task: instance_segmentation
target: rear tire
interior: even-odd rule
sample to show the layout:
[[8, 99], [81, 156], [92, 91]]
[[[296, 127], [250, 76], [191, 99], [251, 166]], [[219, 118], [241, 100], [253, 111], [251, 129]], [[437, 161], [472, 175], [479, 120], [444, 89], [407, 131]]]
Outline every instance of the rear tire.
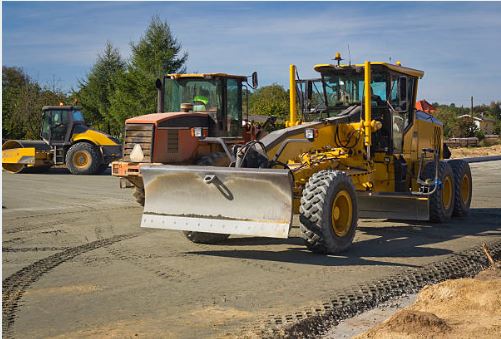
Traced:
[[[439, 161], [438, 178], [442, 184], [430, 197], [429, 206], [430, 221], [440, 223], [450, 220], [454, 209], [454, 200], [455, 194], [454, 175], [449, 162], [443, 161]], [[424, 176], [426, 178], [435, 179], [435, 166], [433, 161], [425, 165]]]
[[455, 192], [454, 199], [454, 207], [453, 216], [457, 216], [461, 217], [469, 214], [470, 206], [472, 198], [472, 179], [470, 167], [468, 163], [461, 159], [457, 159], [448, 161], [453, 171], [454, 179]]
[[[210, 244], [217, 243], [226, 240], [229, 236], [229, 234], [221, 234], [200, 232], [190, 231], [183, 231], [183, 233], [186, 237], [186, 238], [195, 243]], [[216, 152], [203, 156], [197, 161], [196, 165], [201, 166], [211, 166], [224, 167], [228, 166], [230, 162], [228, 158], [224, 152]]]
[[99, 149], [95, 145], [85, 142], [80, 142], [71, 146], [68, 151], [66, 155], [66, 165], [69, 170], [72, 174], [81, 175], [97, 174], [99, 168], [102, 163], [102, 156]]
[[300, 228], [307, 247], [312, 251], [317, 253], [330, 254], [338, 253], [346, 250], [351, 246], [356, 230], [358, 219], [358, 208], [355, 190], [350, 178], [344, 172], [325, 170], [316, 173], [311, 177], [303, 190], [300, 208], [300, 218], [301, 224]]

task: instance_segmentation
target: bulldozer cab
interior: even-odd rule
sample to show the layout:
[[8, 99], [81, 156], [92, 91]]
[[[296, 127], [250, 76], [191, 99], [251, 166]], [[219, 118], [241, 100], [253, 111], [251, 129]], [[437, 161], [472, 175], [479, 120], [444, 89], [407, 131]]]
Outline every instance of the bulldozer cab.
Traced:
[[71, 144], [71, 138], [75, 130], [79, 126], [86, 127], [83, 115], [79, 107], [71, 106], [44, 106], [42, 109], [42, 117], [41, 138], [49, 144], [52, 145], [67, 145]]
[[247, 76], [238, 76], [219, 73], [211, 74], [171, 74], [164, 77], [162, 89], [163, 89], [163, 101], [164, 103], [163, 112], [199, 112], [206, 113], [210, 116], [209, 136], [220, 137], [238, 137], [242, 135], [242, 93], [244, 84], [247, 80]]

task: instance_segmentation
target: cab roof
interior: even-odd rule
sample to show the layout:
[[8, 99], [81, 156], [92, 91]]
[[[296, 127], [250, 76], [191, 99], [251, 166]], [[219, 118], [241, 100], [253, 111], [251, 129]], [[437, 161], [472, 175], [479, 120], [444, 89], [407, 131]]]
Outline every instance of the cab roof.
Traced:
[[53, 110], [79, 110], [82, 108], [79, 106], [57, 105], [59, 106], [44, 106], [42, 107], [42, 111]]
[[[371, 65], [381, 65], [393, 71], [404, 74], [414, 77], [422, 78], [425, 72], [415, 69], [406, 67], [396, 64], [392, 64], [384, 62], [370, 62]], [[364, 64], [359, 64], [349, 65], [343, 64], [339, 65], [327, 64], [318, 64], [314, 66], [315, 71], [319, 72], [331, 70], [335, 70], [352, 67], [364, 67]]]
[[175, 79], [182, 78], [216, 78], [214, 77], [223, 78], [227, 78], [245, 80], [247, 79], [247, 76], [235, 75], [224, 73], [189, 73], [185, 74], [167, 74], [167, 76]]

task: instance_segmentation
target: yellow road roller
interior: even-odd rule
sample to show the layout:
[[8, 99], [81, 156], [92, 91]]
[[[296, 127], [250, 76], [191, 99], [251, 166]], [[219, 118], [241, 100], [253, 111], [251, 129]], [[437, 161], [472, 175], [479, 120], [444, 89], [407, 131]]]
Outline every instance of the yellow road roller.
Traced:
[[43, 106], [42, 111], [41, 140], [8, 140], [2, 144], [2, 163], [3, 169], [11, 173], [32, 172], [43, 172], [55, 165], [65, 165], [72, 174], [97, 174], [103, 172], [111, 161], [121, 158], [122, 154], [122, 147], [119, 141], [113, 137], [101, 132], [92, 129], [86, 124], [79, 106]]

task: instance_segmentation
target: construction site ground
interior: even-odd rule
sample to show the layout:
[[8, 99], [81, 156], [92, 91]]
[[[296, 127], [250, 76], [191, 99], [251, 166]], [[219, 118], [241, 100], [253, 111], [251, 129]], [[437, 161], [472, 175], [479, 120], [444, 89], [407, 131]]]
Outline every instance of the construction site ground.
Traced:
[[442, 260], [453, 254], [489, 241], [500, 240], [501, 231], [501, 160], [471, 164], [474, 184], [472, 210], [469, 217], [441, 224], [379, 220], [361, 220], [353, 247], [343, 255], [333, 256], [315, 255], [306, 250], [296, 228], [292, 232], [293, 237], [286, 240], [234, 236], [221, 245], [198, 245], [190, 242], [179, 232], [138, 228], [142, 209], [134, 203], [130, 190], [118, 189], [118, 180], [110, 175], [90, 176], [75, 176], [62, 169], [55, 169], [47, 174], [3, 174], [3, 337], [79, 337], [83, 336], [150, 337], [181, 337], [185, 338], [233, 336], [265, 327], [270, 319], [318, 305], [332, 297], [336, 290], [387, 276]]
[[[447, 280], [424, 288], [416, 295], [399, 298], [343, 322], [338, 326], [332, 329], [325, 337], [326, 339], [347, 338], [365, 339], [374, 338], [407, 338], [411, 339], [430, 338], [499, 338], [501, 334], [501, 268], [495, 265], [481, 272], [475, 278], [468, 278]], [[372, 326], [369, 330], [362, 331]]]
[[496, 144], [496, 145], [481, 147], [470, 147], [450, 148], [451, 153], [453, 158], [479, 157], [482, 156], [492, 156], [501, 155], [501, 144]]

